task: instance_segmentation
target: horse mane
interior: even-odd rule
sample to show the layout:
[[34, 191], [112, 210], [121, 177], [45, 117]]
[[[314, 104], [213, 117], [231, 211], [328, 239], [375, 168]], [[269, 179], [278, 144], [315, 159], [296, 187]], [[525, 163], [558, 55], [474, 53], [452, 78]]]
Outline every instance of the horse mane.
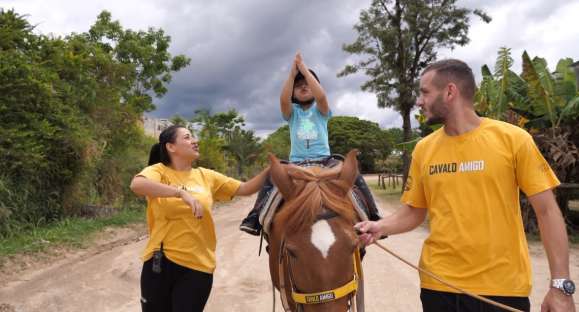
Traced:
[[348, 193], [351, 187], [346, 181], [339, 179], [337, 175], [324, 175], [324, 169], [316, 167], [297, 170], [288, 170], [288, 174], [293, 181], [296, 187], [296, 197], [287, 201], [280, 210], [275, 219], [275, 223], [283, 227], [285, 232], [300, 232], [311, 226], [325, 209], [332, 211], [349, 222], [354, 223], [356, 216], [352, 202], [349, 198]]

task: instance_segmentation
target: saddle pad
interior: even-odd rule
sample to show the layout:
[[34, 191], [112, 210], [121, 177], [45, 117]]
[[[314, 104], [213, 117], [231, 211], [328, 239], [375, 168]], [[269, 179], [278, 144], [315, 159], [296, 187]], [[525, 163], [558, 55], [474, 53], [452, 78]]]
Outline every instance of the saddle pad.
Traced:
[[283, 198], [281, 194], [276, 186], [274, 186], [267, 199], [262, 209], [259, 217], [259, 221], [263, 228], [264, 233], [269, 235], [269, 231], [271, 223], [276, 212], [280, 205], [283, 200]]
[[[268, 235], [270, 234], [270, 227], [276, 212], [278, 210], [283, 198], [277, 187], [274, 186], [266, 201], [264, 206], [261, 212], [259, 217], [259, 221], [263, 228], [264, 233]], [[350, 199], [352, 202], [355, 210], [361, 221], [365, 221], [369, 219], [365, 211], [364, 201], [356, 191], [350, 191], [349, 194]]]

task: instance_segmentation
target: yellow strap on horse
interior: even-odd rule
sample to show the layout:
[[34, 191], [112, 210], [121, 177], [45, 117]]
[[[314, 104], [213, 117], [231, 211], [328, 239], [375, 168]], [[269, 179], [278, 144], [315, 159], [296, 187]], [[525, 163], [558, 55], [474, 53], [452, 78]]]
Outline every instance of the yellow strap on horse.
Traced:
[[354, 279], [348, 283], [338, 288], [333, 290], [315, 293], [308, 293], [304, 294], [300, 293], [292, 292], [292, 296], [293, 300], [297, 303], [306, 304], [317, 304], [336, 300], [345, 296], [357, 290], [358, 286], [358, 282], [355, 276]]
[[333, 301], [343, 297], [351, 293], [356, 291], [358, 288], [357, 265], [356, 260], [356, 253], [354, 253], [354, 277], [351, 281], [344, 285], [338, 288], [332, 290], [314, 293], [297, 293], [292, 290], [292, 298], [296, 303], [307, 304], [318, 304]]

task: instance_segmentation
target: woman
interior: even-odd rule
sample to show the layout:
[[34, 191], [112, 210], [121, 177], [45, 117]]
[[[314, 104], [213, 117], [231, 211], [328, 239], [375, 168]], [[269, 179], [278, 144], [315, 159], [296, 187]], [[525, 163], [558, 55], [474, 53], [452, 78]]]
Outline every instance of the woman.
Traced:
[[193, 168], [191, 163], [199, 157], [198, 143], [189, 130], [181, 126], [170, 126], [159, 135], [159, 143], [152, 147], [149, 159], [149, 165], [133, 178], [130, 187], [135, 194], [147, 197], [147, 217], [149, 240], [143, 254], [144, 263], [141, 278], [141, 304], [143, 312], [166, 311], [180, 312], [202, 311], [210, 294], [215, 266], [215, 257], [216, 237], [211, 211], [214, 201], [226, 201], [237, 195], [249, 195], [259, 191], [267, 175], [267, 169], [247, 182], [241, 182], [205, 168]]

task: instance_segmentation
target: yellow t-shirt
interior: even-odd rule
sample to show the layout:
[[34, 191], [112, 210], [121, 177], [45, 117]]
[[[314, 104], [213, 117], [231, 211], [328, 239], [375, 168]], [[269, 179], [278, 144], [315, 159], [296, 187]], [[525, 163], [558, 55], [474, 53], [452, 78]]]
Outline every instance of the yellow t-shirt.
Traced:
[[212, 274], [216, 265], [215, 257], [216, 239], [215, 230], [211, 212], [214, 201], [221, 201], [230, 200], [234, 195], [239, 187], [241, 182], [205, 168], [195, 168], [189, 171], [177, 171], [159, 163], [142, 169], [139, 175], [154, 181], [184, 189], [200, 202], [204, 210], [204, 215], [200, 220], [194, 216], [191, 208], [179, 197], [170, 198], [147, 197], [147, 221], [150, 238], [143, 254], [143, 261], [150, 259], [154, 251], [159, 249], [162, 241], [164, 254], [172, 261], [184, 267]]
[[[456, 286], [481, 295], [528, 296], [532, 287], [531, 270], [519, 203], [519, 188], [528, 196], [556, 187], [559, 181], [537, 148], [532, 138], [526, 131], [510, 124], [490, 119], [484, 118], [478, 128], [458, 136], [447, 136], [442, 127], [419, 142], [414, 151], [408, 181], [400, 202], [416, 208], [428, 208], [430, 234], [424, 243], [419, 266], [436, 274]], [[457, 292], [421, 273], [421, 287], [438, 291]]]

